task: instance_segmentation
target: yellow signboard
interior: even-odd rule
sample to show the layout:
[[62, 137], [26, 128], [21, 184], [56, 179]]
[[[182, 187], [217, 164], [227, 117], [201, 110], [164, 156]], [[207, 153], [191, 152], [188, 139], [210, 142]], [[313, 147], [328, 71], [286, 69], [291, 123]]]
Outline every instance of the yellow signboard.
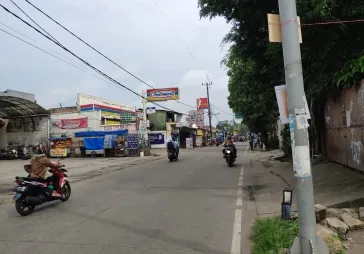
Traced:
[[50, 153], [51, 157], [67, 157], [67, 149], [65, 148], [56, 148], [54, 149], [50, 149]]
[[170, 88], [152, 89], [148, 89], [147, 92], [147, 100], [150, 101], [161, 101], [174, 100], [178, 100], [179, 98], [179, 88], [177, 87], [172, 87], [174, 88]]

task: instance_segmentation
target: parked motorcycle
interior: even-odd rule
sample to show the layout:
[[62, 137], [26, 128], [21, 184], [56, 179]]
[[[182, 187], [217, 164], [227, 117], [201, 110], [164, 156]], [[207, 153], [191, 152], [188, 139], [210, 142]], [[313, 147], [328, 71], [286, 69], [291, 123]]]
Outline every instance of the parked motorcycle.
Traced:
[[[29, 215], [33, 213], [35, 209], [35, 207], [51, 201], [57, 200], [66, 201], [70, 198], [71, 192], [71, 188], [66, 172], [68, 172], [64, 167], [56, 169], [51, 169], [48, 171], [58, 176], [61, 189], [60, 193], [62, 197], [56, 197], [52, 196], [53, 188], [53, 182], [46, 179], [41, 182], [29, 177], [16, 177], [16, 181], [15, 181], [17, 185], [14, 189], [15, 194], [12, 200], [13, 204], [15, 201], [15, 207], [17, 211], [20, 215], [25, 216]], [[27, 173], [30, 173], [30, 165], [25, 165], [24, 168]]]
[[6, 155], [6, 159], [10, 160], [17, 159], [18, 157], [18, 153], [16, 149], [10, 148], [12, 149], [7, 150]]
[[18, 158], [23, 159], [21, 160], [25, 160], [30, 159], [30, 155], [29, 155], [27, 150], [26, 147], [19, 147], [17, 152]]
[[0, 159], [3, 160], [7, 159], [7, 151], [3, 148], [4, 149], [0, 149]]
[[233, 147], [231, 146], [225, 146], [226, 163], [227, 163], [229, 167], [233, 167], [232, 166], [236, 159], [234, 155]]

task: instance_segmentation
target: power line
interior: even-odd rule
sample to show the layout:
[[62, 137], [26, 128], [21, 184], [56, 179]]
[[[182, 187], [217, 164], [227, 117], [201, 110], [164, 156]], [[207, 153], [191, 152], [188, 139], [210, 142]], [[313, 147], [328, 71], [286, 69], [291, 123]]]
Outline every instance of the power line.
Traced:
[[106, 78], [122, 87], [136, 95], [144, 99], [149, 102], [167, 110], [175, 112], [175, 111], [168, 108], [152, 101], [148, 99], [122, 84], [109, 76], [92, 65], [71, 51], [61, 44], [55, 41], [47, 35], [43, 33], [38, 29], [33, 26], [26, 21], [21, 18], [17, 15], [9, 10], [4, 6], [1, 3], [0, 6], [1, 7], [7, 12], [15, 17], [42, 35], [46, 38], [54, 43], [81, 61], [86, 65], [93, 69], [93, 70]]
[[[98, 76], [79, 67], [71, 63], [66, 61], [55, 55], [35, 45], [22, 39], [15, 35], [7, 31], [0, 28], [0, 32], [1, 31], [23, 42], [45, 53], [63, 62], [72, 66], [101, 80], [118, 88], [120, 88], [120, 86], [116, 85], [116, 84], [101, 78], [101, 77]], [[62, 102], [53, 104], [45, 105], [46, 106], [53, 106], [61, 104], [68, 104], [72, 103], [71, 99], [70, 101]], [[19, 32], [17, 30], [8, 27], [16, 32]], [[0, 23], [1, 24], [9, 27], [1, 22]], [[190, 115], [188, 114], [183, 114], [188, 116]], [[31, 41], [32, 39], [28, 37]], [[28, 36], [23, 35], [26, 37]]]
[[221, 112], [225, 114], [234, 116], [234, 114], [228, 113], [216, 107], [215, 105], [211, 104], [211, 106], [212, 106]]
[[[201, 67], [199, 68], [203, 68], [203, 66], [201, 63], [195, 56], [192, 52], [191, 50], [185, 41], [174, 26], [171, 21], [170, 21], [165, 13], [155, 0], [152, 0], [155, 5], [167, 22], [171, 27], [179, 39], [185, 47], [189, 53], [194, 59], [198, 64]], [[206, 75], [208, 82], [208, 83], [212, 83], [209, 78], [207, 71], [206, 70]], [[29, 0], [25, 0], [27, 1]]]
[[190, 49], [187, 44], [183, 39], [177, 30], [173, 25], [171, 21], [168, 18], [162, 9], [155, 0], [152, 0], [157, 8], [166, 20], [167, 22], [171, 27], [177, 36], [189, 53], [196, 61], [200, 66], [201, 68], [202, 66], [202, 65], [199, 61], [194, 55]]
[[9, 1], [12, 2], [23, 14], [27, 17], [35, 24], [44, 32], [49, 36], [55, 41], [59, 43], [54, 37], [45, 30], [35, 21], [24, 11], [12, 0]]
[[[112, 85], [116, 86], [116, 84], [115, 84], [103, 79], [100, 77], [92, 73], [85, 70], [80, 67], [57, 56], [35, 45], [9, 32], [0, 28], [0, 32], [1, 31], [23, 42], [45, 53], [63, 62], [76, 68], [93, 76], [99, 79]], [[0, 23], [4, 25], [1, 21]], [[118, 86], [117, 86], [118, 88], [120, 87]]]
[[[43, 11], [38, 7], [34, 5], [34, 4], [27, 0], [24, 0], [29, 4], [48, 18], [54, 22], [65, 30], [83, 43], [92, 49], [99, 54], [112, 63], [117, 66], [124, 71], [137, 80], [149, 87], [153, 89], [155, 89], [156, 88], [152, 86], [137, 76], [118, 64], [114, 61], [101, 52], [95, 48], [71, 31], [54, 19], [49, 15]], [[174, 100], [178, 103], [192, 108], [196, 108], [195, 107], [179, 101], [178, 100]]]

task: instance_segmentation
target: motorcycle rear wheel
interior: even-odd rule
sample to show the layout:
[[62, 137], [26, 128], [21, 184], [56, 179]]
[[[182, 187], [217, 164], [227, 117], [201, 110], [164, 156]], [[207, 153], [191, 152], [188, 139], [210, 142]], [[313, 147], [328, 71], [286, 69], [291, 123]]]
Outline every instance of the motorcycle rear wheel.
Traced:
[[64, 197], [63, 197], [59, 199], [63, 202], [67, 201], [70, 198], [71, 194], [71, 187], [69, 183], [70, 182], [66, 182], [62, 189], [64, 194]]
[[[35, 205], [28, 205], [26, 204], [24, 199], [18, 199], [17, 201], [16, 199], [15, 205], [16, 209], [19, 214], [23, 216], [27, 216], [33, 213], [35, 209]], [[28, 208], [28, 210], [25, 209]]]

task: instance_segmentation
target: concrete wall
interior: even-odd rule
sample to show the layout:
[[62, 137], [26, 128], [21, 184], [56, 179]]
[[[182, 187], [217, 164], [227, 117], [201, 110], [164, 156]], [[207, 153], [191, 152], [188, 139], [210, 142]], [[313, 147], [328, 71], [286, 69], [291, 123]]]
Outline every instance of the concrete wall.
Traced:
[[57, 137], [63, 135], [61, 134], [66, 134], [67, 137], [73, 137], [75, 132], [93, 130], [93, 131], [97, 131], [101, 130], [101, 115], [100, 111], [87, 111], [89, 112], [85, 112], [79, 113], [81, 112], [72, 113], [52, 114], [51, 117], [51, 122], [55, 120], [68, 119], [76, 119], [88, 117], [88, 128], [76, 129], [62, 129], [52, 126], [51, 125], [50, 131], [50, 135], [53, 137]]
[[166, 124], [167, 116], [165, 111], [158, 111], [155, 113], [147, 115], [147, 118], [150, 122], [150, 130], [153, 131], [165, 131], [166, 129]]
[[31, 131], [24, 131], [24, 127], [23, 126], [21, 131], [13, 132], [6, 132], [6, 128], [1, 128], [0, 131], [0, 147], [3, 148], [7, 146], [9, 141], [10, 142], [21, 144], [34, 145], [41, 142], [47, 143], [48, 141], [48, 118], [44, 117], [38, 120], [40, 121], [36, 122], [38, 123], [37, 130]]

